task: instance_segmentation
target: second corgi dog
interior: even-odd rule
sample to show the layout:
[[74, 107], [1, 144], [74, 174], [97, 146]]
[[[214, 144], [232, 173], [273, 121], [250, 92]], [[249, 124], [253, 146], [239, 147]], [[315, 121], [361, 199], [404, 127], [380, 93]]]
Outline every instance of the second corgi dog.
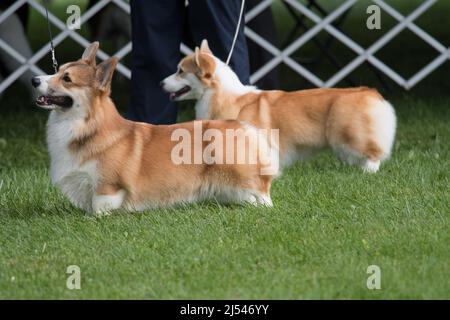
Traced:
[[197, 119], [238, 119], [249, 123], [259, 128], [279, 129], [280, 166], [291, 164], [295, 160], [307, 158], [321, 149], [328, 146], [334, 150], [340, 159], [350, 164], [360, 165], [365, 172], [377, 172], [381, 162], [389, 157], [394, 140], [396, 128], [396, 119], [394, 108], [375, 90], [364, 87], [344, 89], [315, 89], [292, 92], [258, 90], [254, 87], [243, 85], [233, 71], [224, 63], [215, 57], [204, 39], [200, 48], [196, 48], [195, 53], [186, 56], [179, 64], [177, 72], [163, 80], [161, 84], [164, 90], [170, 93], [170, 98], [177, 101], [191, 99], [198, 100], [195, 107]]
[[[202, 141], [196, 143], [195, 138], [197, 126], [203, 131], [210, 130], [220, 135], [228, 130], [235, 130], [235, 139], [250, 139], [238, 149], [234, 144], [232, 151], [244, 152], [251, 148], [251, 142], [259, 138], [257, 129], [237, 121], [202, 121], [160, 126], [129, 121], [121, 117], [110, 97], [111, 79], [117, 62], [117, 58], [111, 58], [96, 66], [95, 58], [99, 43], [93, 43], [85, 51], [80, 60], [62, 65], [55, 75], [34, 77], [31, 82], [40, 94], [36, 102], [39, 107], [50, 110], [47, 131], [47, 139], [51, 162], [50, 172], [52, 180], [75, 206], [96, 214], [102, 214], [114, 209], [140, 210], [212, 198], [227, 202], [249, 202], [253, 204], [271, 206], [270, 188], [273, 175], [261, 173], [265, 165], [278, 166], [273, 163], [262, 163], [258, 153], [255, 157], [255, 162], [232, 164], [196, 160], [192, 163], [179, 163], [173, 156], [181, 137], [186, 137], [186, 147], [182, 152], [182, 158], [199, 151], [200, 156], [206, 153], [207, 144]], [[268, 146], [266, 139], [258, 139], [257, 147], [266, 154]], [[222, 149], [216, 149], [214, 154], [225, 153]]]

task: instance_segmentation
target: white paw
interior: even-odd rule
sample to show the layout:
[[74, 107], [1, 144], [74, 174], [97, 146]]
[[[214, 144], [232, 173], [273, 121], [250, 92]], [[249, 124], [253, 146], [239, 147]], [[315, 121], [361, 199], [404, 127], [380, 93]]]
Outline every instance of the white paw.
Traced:
[[362, 166], [363, 171], [367, 173], [376, 173], [379, 169], [380, 165], [380, 161], [379, 160], [375, 161], [370, 160], [366, 160]]
[[125, 190], [119, 190], [116, 194], [112, 195], [94, 195], [92, 202], [92, 211], [95, 216], [102, 216], [110, 214], [110, 210], [119, 209], [122, 205], [124, 200], [125, 194]]
[[250, 195], [248, 199], [245, 201], [252, 205], [257, 206], [258, 204], [258, 202], [256, 196], [252, 195]]
[[93, 210], [91, 214], [95, 217], [100, 217], [107, 216], [111, 214], [111, 211], [110, 211], [106, 209], [96, 209], [98, 210]]
[[262, 195], [257, 197], [258, 203], [264, 206], [269, 207], [273, 207], [273, 203], [270, 196], [268, 195]]

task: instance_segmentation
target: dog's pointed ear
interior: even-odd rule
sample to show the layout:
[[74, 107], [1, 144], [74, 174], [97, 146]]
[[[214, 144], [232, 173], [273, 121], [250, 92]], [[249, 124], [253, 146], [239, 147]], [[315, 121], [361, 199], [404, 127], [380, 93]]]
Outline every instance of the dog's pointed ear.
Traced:
[[216, 63], [213, 57], [209, 54], [200, 51], [200, 50], [196, 51], [196, 55], [195, 60], [201, 76], [207, 79], [210, 79], [213, 75], [215, 71], [216, 65]]
[[112, 57], [108, 59], [99, 64], [96, 68], [96, 80], [98, 85], [98, 89], [109, 94], [110, 90], [112, 77], [116, 66], [118, 62], [118, 58], [116, 57]]
[[194, 58], [195, 63], [198, 67], [200, 66], [199, 59], [200, 53], [200, 49], [197, 47], [195, 47]]
[[99, 47], [99, 42], [96, 41], [96, 42], [91, 43], [85, 50], [83, 54], [81, 59], [88, 63], [90, 65], [95, 66], [96, 62], [96, 54]]
[[204, 41], [203, 39], [200, 47], [200, 50], [205, 53], [212, 54], [212, 52], [209, 47], [208, 42], [205, 38]]

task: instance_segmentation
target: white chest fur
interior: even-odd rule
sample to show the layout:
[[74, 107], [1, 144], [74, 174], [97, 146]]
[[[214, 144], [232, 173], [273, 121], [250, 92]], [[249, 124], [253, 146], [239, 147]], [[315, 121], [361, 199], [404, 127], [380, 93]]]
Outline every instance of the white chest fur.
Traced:
[[67, 114], [61, 113], [57, 111], [52, 111], [49, 118], [47, 126], [47, 142], [51, 160], [50, 169], [50, 174], [52, 182], [67, 196], [74, 205], [85, 210], [91, 210], [92, 206], [92, 199], [98, 178], [95, 161], [82, 163], [80, 158], [71, 150], [69, 146], [78, 125], [81, 125], [82, 120], [76, 119]]
[[210, 111], [211, 105], [210, 107], [211, 99], [213, 94], [213, 90], [207, 90], [203, 95], [197, 102], [195, 106], [196, 118], [198, 120], [210, 119]]

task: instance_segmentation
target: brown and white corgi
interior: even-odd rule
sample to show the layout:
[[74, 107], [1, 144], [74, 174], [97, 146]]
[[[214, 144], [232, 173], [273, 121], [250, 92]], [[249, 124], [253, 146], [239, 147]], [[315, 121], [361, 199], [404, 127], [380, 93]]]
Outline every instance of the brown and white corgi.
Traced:
[[235, 73], [224, 63], [215, 57], [204, 39], [200, 48], [196, 48], [194, 53], [183, 58], [179, 64], [177, 72], [163, 80], [161, 84], [164, 90], [170, 93], [170, 99], [177, 100], [197, 99], [195, 110], [197, 119], [238, 119], [249, 123], [259, 128], [279, 129], [280, 166], [289, 165], [295, 160], [307, 158], [327, 146], [332, 148], [343, 161], [361, 166], [365, 172], [377, 172], [381, 162], [389, 157], [394, 140], [396, 128], [396, 117], [393, 107], [375, 90], [364, 87], [344, 89], [315, 89], [290, 92], [278, 91], [263, 91], [242, 84]]
[[[271, 206], [270, 188], [273, 175], [262, 173], [263, 166], [274, 164], [263, 163], [259, 155], [254, 163], [226, 164], [204, 161], [178, 164], [173, 161], [173, 153], [180, 140], [173, 140], [174, 132], [181, 131], [194, 138], [196, 127], [204, 131], [210, 129], [220, 133], [235, 129], [236, 138], [260, 137], [257, 129], [237, 121], [201, 121], [159, 126], [129, 121], [121, 117], [110, 97], [110, 86], [117, 59], [113, 57], [96, 66], [95, 60], [98, 43], [93, 43], [85, 51], [80, 60], [62, 65], [55, 75], [34, 77], [31, 84], [40, 92], [35, 104], [50, 111], [47, 130], [47, 139], [51, 162], [50, 172], [52, 181], [70, 200], [74, 205], [94, 214], [102, 214], [114, 209], [140, 210], [212, 198], [226, 202], [249, 202], [253, 204]], [[258, 151], [267, 152], [267, 139], [258, 139]], [[194, 143], [189, 140], [187, 144], [191, 150], [183, 150], [189, 153], [194, 152]], [[201, 140], [199, 152], [204, 153], [207, 144]], [[241, 149], [253, 147], [249, 139]], [[240, 152], [236, 143], [233, 152]], [[227, 152], [219, 149], [215, 153]]]

